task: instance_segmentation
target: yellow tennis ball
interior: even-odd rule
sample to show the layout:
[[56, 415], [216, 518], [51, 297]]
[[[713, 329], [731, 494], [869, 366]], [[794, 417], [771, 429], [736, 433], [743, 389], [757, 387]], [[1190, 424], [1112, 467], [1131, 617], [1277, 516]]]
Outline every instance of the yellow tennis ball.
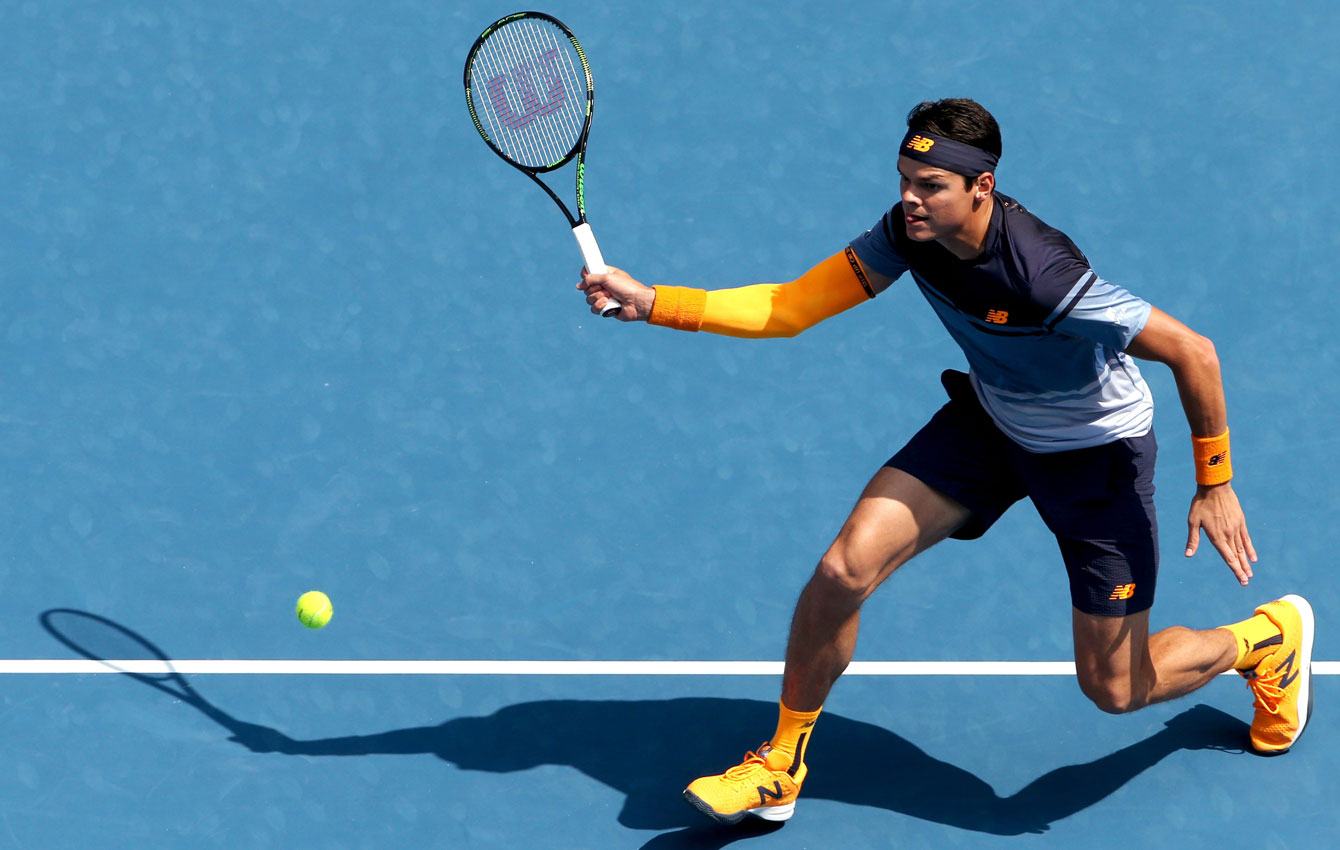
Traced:
[[296, 610], [298, 618], [303, 625], [313, 629], [319, 629], [327, 625], [333, 614], [332, 603], [326, 594], [320, 591], [312, 590], [301, 595], [297, 603]]

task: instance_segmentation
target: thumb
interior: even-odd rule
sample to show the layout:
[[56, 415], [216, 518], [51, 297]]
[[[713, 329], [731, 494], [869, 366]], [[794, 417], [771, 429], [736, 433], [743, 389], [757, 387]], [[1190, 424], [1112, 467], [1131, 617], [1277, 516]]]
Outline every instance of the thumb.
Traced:
[[1189, 531], [1185, 554], [1186, 557], [1192, 557], [1198, 549], [1200, 533], [1200, 527], [1196, 524], [1189, 525]]

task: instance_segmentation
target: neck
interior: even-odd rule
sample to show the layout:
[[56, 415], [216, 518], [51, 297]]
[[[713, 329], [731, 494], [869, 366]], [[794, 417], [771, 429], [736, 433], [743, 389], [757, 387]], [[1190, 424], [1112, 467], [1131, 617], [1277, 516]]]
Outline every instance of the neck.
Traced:
[[938, 239], [940, 244], [961, 260], [971, 260], [981, 255], [984, 251], [994, 204], [994, 195], [988, 195], [985, 200], [975, 206], [968, 221], [959, 230]]

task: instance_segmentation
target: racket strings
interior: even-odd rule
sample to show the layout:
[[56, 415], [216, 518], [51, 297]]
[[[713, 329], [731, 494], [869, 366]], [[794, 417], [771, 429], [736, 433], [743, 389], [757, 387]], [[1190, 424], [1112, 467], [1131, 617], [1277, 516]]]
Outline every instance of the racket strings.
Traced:
[[[547, 165], [561, 160], [579, 137], [580, 127], [575, 127], [569, 110], [560, 107], [571, 99], [567, 94], [572, 82], [546, 72], [556, 71], [557, 51], [547, 54], [538, 47], [533, 27], [525, 27], [524, 23], [501, 29], [495, 36], [501, 40], [503, 49], [491, 64], [494, 73], [490, 80], [490, 102], [500, 143], [510, 143], [508, 153], [531, 167]], [[510, 79], [520, 102], [520, 119], [508, 101], [505, 81]], [[555, 81], [558, 86], [548, 85], [543, 93], [547, 100], [542, 106], [536, 84]]]
[[539, 20], [525, 19], [505, 24], [489, 35], [477, 50], [471, 64], [471, 87], [479, 93], [478, 101], [493, 140], [505, 155], [526, 167], [537, 168], [555, 164], [566, 158], [580, 140], [586, 119], [589, 77], [572, 41], [558, 28]]
[[[520, 125], [534, 130], [533, 136], [521, 135], [518, 140], [527, 154], [533, 156], [537, 164], [547, 164], [561, 159], [572, 145], [562, 146], [558, 137], [562, 127], [559, 120], [539, 120], [555, 111], [552, 107], [558, 98], [566, 99], [567, 92], [560, 77], [560, 87], [557, 92], [547, 88], [545, 95], [550, 98], [545, 111], [540, 111], [536, 90], [537, 76], [543, 76], [542, 70], [552, 66], [554, 57], [540, 52], [535, 43], [533, 28], [519, 24], [498, 33], [507, 40], [511, 56], [523, 57], [521, 63], [514, 68], [511, 75], [520, 92], [525, 124]], [[524, 76], [529, 76], [529, 85], [522, 86]], [[518, 125], [514, 122], [507, 122], [510, 129]], [[563, 110], [557, 110], [560, 117]]]

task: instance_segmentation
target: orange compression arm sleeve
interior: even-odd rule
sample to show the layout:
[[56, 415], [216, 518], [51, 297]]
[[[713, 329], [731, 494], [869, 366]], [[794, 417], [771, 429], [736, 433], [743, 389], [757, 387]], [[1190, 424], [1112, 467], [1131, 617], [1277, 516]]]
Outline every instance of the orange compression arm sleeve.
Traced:
[[853, 252], [848, 249], [826, 259], [794, 281], [777, 284], [764, 284], [710, 291], [680, 287], [655, 286], [657, 296], [648, 322], [690, 331], [701, 330], [724, 335], [749, 338], [787, 337], [795, 335], [821, 321], [873, 297], [864, 271]]

